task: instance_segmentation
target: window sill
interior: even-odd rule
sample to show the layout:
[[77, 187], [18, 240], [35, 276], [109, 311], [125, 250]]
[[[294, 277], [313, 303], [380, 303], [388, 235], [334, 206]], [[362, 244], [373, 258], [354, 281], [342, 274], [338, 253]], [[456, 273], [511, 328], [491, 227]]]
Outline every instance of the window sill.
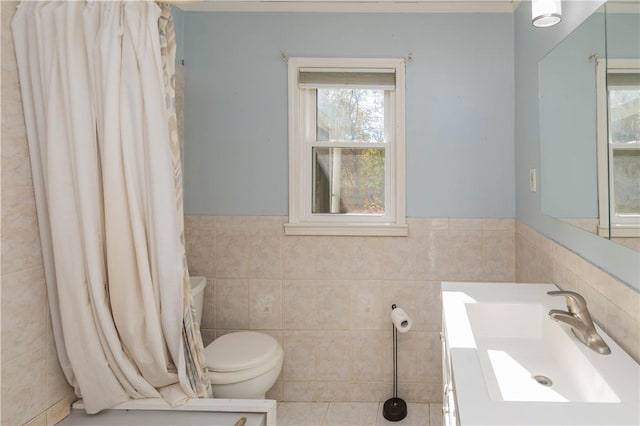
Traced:
[[636, 225], [615, 225], [611, 228], [599, 226], [598, 231], [599, 235], [604, 237], [621, 238], [636, 238], [640, 237], [640, 226]]
[[380, 236], [403, 237], [408, 236], [408, 225], [390, 224], [354, 224], [342, 225], [330, 223], [304, 224], [294, 223], [288, 223], [284, 225], [285, 229], [285, 235], [292, 236]]

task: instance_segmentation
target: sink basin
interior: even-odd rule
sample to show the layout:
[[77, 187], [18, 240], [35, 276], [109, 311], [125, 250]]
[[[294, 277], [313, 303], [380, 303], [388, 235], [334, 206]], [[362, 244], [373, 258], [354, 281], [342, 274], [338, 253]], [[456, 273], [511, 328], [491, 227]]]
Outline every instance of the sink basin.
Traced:
[[612, 350], [611, 354], [603, 355], [590, 350], [574, 336], [569, 326], [554, 321], [547, 315], [550, 309], [566, 309], [563, 299], [547, 296], [546, 291], [557, 290], [556, 286], [549, 284], [482, 283], [442, 283], [443, 329], [450, 363], [458, 417], [461, 425], [640, 425], [640, 366], [598, 327], [595, 328]]
[[576, 345], [583, 345], [548, 316], [548, 309], [541, 304], [520, 304], [475, 303], [466, 305], [467, 314], [475, 340], [483, 375], [491, 399], [501, 401], [525, 401], [594, 402], [613, 403], [621, 401], [600, 373]]

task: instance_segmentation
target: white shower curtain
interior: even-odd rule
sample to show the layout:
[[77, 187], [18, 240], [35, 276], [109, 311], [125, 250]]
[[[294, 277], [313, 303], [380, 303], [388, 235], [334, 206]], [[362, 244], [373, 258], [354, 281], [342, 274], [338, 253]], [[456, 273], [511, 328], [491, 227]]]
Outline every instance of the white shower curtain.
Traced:
[[169, 7], [143, 1], [82, 1], [74, 2], [22, 2], [12, 24], [24, 108], [54, 336], [62, 369], [91, 414], [133, 398], [163, 397], [173, 405], [210, 394], [202, 360], [202, 342], [192, 320], [183, 237], [181, 176], [173, 99], [173, 32]]

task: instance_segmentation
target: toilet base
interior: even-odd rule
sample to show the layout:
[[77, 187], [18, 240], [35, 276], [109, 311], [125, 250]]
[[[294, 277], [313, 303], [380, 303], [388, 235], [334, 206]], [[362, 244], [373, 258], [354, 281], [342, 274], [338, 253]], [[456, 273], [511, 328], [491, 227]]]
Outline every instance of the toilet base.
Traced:
[[282, 363], [280, 362], [277, 367], [270, 370], [259, 376], [252, 379], [236, 383], [220, 384], [211, 383], [214, 398], [241, 399], [265, 399], [266, 392], [274, 385], [281, 371]]
[[213, 396], [214, 398], [235, 399], [265, 399], [266, 392], [263, 387], [260, 389], [256, 389], [252, 386], [248, 386], [245, 381], [241, 383], [220, 385], [212, 385]]

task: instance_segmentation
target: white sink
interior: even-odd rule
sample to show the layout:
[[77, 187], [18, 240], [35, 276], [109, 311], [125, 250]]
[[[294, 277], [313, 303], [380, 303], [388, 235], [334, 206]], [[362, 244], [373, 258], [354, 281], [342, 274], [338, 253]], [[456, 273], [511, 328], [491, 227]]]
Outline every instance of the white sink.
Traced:
[[549, 309], [566, 309], [564, 299], [546, 295], [546, 291], [557, 290], [556, 286], [544, 284], [465, 283], [443, 283], [443, 324], [447, 345], [450, 351], [459, 418], [464, 425], [640, 425], [640, 366], [601, 330], [596, 329], [613, 351], [610, 355], [601, 355], [588, 348], [573, 335], [568, 326], [551, 320], [548, 315]]
[[555, 322], [549, 318], [547, 308], [540, 304], [515, 304], [476, 303], [465, 305], [474, 337], [483, 374], [491, 399], [501, 401], [526, 401], [591, 402], [616, 403], [621, 401], [600, 373], [578, 347], [583, 344], [568, 334]]

